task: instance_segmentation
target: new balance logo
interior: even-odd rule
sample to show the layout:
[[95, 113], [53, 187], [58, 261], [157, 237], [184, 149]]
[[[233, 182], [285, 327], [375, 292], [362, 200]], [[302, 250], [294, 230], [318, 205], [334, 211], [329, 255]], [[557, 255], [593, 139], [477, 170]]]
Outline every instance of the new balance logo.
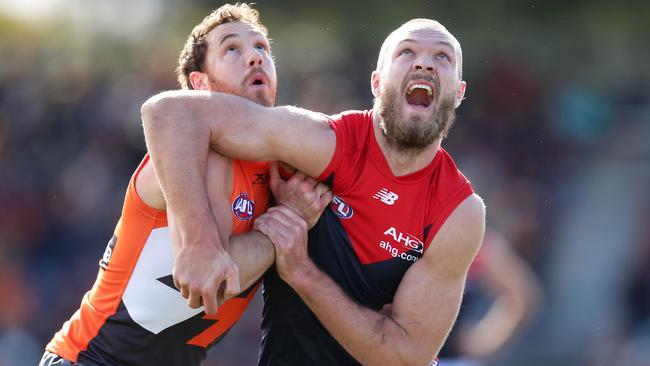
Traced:
[[385, 188], [382, 188], [381, 190], [372, 196], [374, 198], [379, 200], [384, 203], [388, 205], [393, 205], [395, 202], [399, 197], [396, 193], [389, 191]]

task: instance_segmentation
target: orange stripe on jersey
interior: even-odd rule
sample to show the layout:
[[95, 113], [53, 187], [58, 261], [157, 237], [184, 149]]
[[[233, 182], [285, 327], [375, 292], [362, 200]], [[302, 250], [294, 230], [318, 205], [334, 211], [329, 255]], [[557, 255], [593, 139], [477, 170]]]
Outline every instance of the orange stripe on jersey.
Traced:
[[[252, 229], [253, 219], [268, 210], [268, 163], [261, 163], [237, 160], [233, 160], [233, 188], [230, 195], [231, 208], [234, 216], [232, 231], [232, 235], [248, 232]], [[218, 337], [233, 326], [240, 318], [257, 291], [260, 284], [256, 284], [245, 298], [236, 297], [227, 301], [220, 306], [217, 314], [205, 315], [203, 319], [217, 321], [203, 332], [186, 343], [206, 348]], [[256, 200], [249, 200], [252, 196]]]
[[[233, 160], [233, 188], [231, 192], [230, 199], [234, 216], [233, 221], [232, 234], [234, 235], [250, 231], [252, 229], [253, 219], [265, 212], [268, 208], [269, 203], [268, 174], [269, 167], [268, 163], [263, 163], [237, 160]], [[249, 198], [254, 197], [253, 206], [251, 212], [246, 212], [249, 204], [242, 196], [246, 195]], [[242, 201], [237, 200], [241, 197]]]
[[[83, 296], [80, 308], [55, 336], [45, 349], [76, 363], [79, 352], [85, 349], [92, 338], [96, 336], [106, 319], [115, 313], [129, 278], [137, 261], [140, 252], [152, 229], [167, 225], [166, 212], [154, 209], [145, 204], [136, 193], [135, 186], [135, 179], [150, 158], [147, 154], [130, 180], [121, 217], [114, 232], [117, 239], [114, 250], [106, 249], [111, 251], [109, 261], [110, 265], [100, 270], [92, 289]], [[126, 245], [120, 245], [123, 241]]]
[[223, 334], [237, 322], [251, 301], [259, 287], [259, 283], [253, 286], [255, 287], [246, 295], [248, 296], [242, 298], [238, 297], [233, 298], [224, 303], [218, 310], [217, 314], [203, 316], [203, 319], [216, 320], [215, 324], [214, 324], [198, 335], [187, 342], [189, 344], [199, 346], [206, 348], [216, 339]]
[[[173, 263], [171, 251], [171, 238], [168, 233], [166, 212], [149, 207], [141, 200], [136, 191], [135, 180], [150, 158], [146, 155], [129, 182], [121, 217], [114, 231], [114, 239], [110, 241], [106, 251], [100, 262], [100, 270], [92, 289], [84, 296], [80, 307], [55, 335], [47, 346], [47, 350], [73, 362], [77, 362], [80, 353], [86, 350], [93, 339], [97, 337], [103, 327], [108, 325], [107, 320], [115, 316], [118, 310], [130, 320], [127, 326], [146, 332], [153, 337], [165, 329], [183, 323], [178, 317], [195, 310], [189, 308], [176, 289], [163, 288], [166, 292], [162, 308], [156, 309], [150, 302], [158, 299], [147, 299], [150, 289], [155, 296], [160, 289], [151, 287], [161, 286], [160, 273], [170, 276]], [[268, 164], [233, 161], [233, 189], [230, 196], [233, 213], [232, 235], [250, 231], [254, 218], [268, 209]], [[247, 296], [231, 299], [222, 305], [217, 316], [204, 318], [218, 321], [197, 335], [183, 339], [183, 343], [206, 347], [211, 344], [238, 320], [255, 293], [251, 291]], [[173, 305], [173, 309], [165, 307], [167, 302]], [[158, 322], [160, 315], [168, 317]], [[162, 260], [160, 254], [167, 256]], [[141, 352], [155, 351], [147, 349]], [[121, 340], [112, 339], [113, 343]]]

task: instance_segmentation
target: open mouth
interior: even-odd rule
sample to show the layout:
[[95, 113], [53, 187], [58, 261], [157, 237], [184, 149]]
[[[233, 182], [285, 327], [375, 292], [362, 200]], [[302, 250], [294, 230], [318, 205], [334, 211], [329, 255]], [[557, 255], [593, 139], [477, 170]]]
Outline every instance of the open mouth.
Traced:
[[426, 108], [430, 106], [433, 101], [433, 91], [431, 86], [424, 84], [416, 83], [409, 87], [406, 93], [406, 99], [407, 103], [414, 106]]
[[247, 78], [248, 85], [253, 86], [263, 86], [267, 85], [267, 79], [265, 75], [262, 71], [253, 71]]

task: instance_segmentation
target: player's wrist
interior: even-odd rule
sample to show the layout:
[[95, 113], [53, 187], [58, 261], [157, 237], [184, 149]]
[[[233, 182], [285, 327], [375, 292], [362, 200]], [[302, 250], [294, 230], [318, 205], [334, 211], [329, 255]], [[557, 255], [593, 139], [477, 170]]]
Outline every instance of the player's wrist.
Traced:
[[178, 228], [181, 239], [182, 247], [206, 247], [206, 249], [213, 249], [220, 253], [227, 250], [227, 243], [222, 243], [219, 229], [215, 221], [206, 219], [204, 220], [198, 220], [189, 224], [185, 224], [177, 220], [176, 225]]
[[301, 290], [311, 288], [321, 280], [323, 274], [322, 273], [311, 260], [307, 260], [300, 264], [294, 267], [287, 275], [285, 281], [291, 285], [298, 293]]

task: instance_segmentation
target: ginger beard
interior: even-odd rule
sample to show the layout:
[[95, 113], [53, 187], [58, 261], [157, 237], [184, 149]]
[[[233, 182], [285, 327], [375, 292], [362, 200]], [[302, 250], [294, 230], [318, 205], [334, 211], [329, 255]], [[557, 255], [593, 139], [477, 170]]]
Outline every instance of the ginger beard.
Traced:
[[[454, 95], [439, 95], [438, 99], [433, 99], [433, 111], [429, 120], [425, 120], [419, 115], [413, 115], [405, 120], [401, 120], [404, 116], [402, 103], [405, 93], [398, 93], [397, 87], [389, 87], [385, 85], [384, 89], [375, 100], [375, 109], [381, 118], [380, 127], [388, 143], [400, 151], [413, 150], [421, 150], [433, 143], [437, 138], [445, 138], [455, 119]], [[436, 94], [440, 91], [439, 83], [436, 83]]]
[[255, 75], [258, 73], [262, 73], [266, 78], [266, 80], [270, 80], [267, 73], [261, 68], [253, 68], [245, 78], [241, 85], [241, 89], [237, 90], [213, 77], [208, 72], [208, 80], [210, 84], [210, 90], [225, 93], [232, 94], [246, 98], [254, 102], [267, 107], [271, 107], [274, 106], [276, 97], [276, 90], [271, 88], [269, 92], [261, 88], [254, 91], [252, 96], [247, 91], [255, 81]]

